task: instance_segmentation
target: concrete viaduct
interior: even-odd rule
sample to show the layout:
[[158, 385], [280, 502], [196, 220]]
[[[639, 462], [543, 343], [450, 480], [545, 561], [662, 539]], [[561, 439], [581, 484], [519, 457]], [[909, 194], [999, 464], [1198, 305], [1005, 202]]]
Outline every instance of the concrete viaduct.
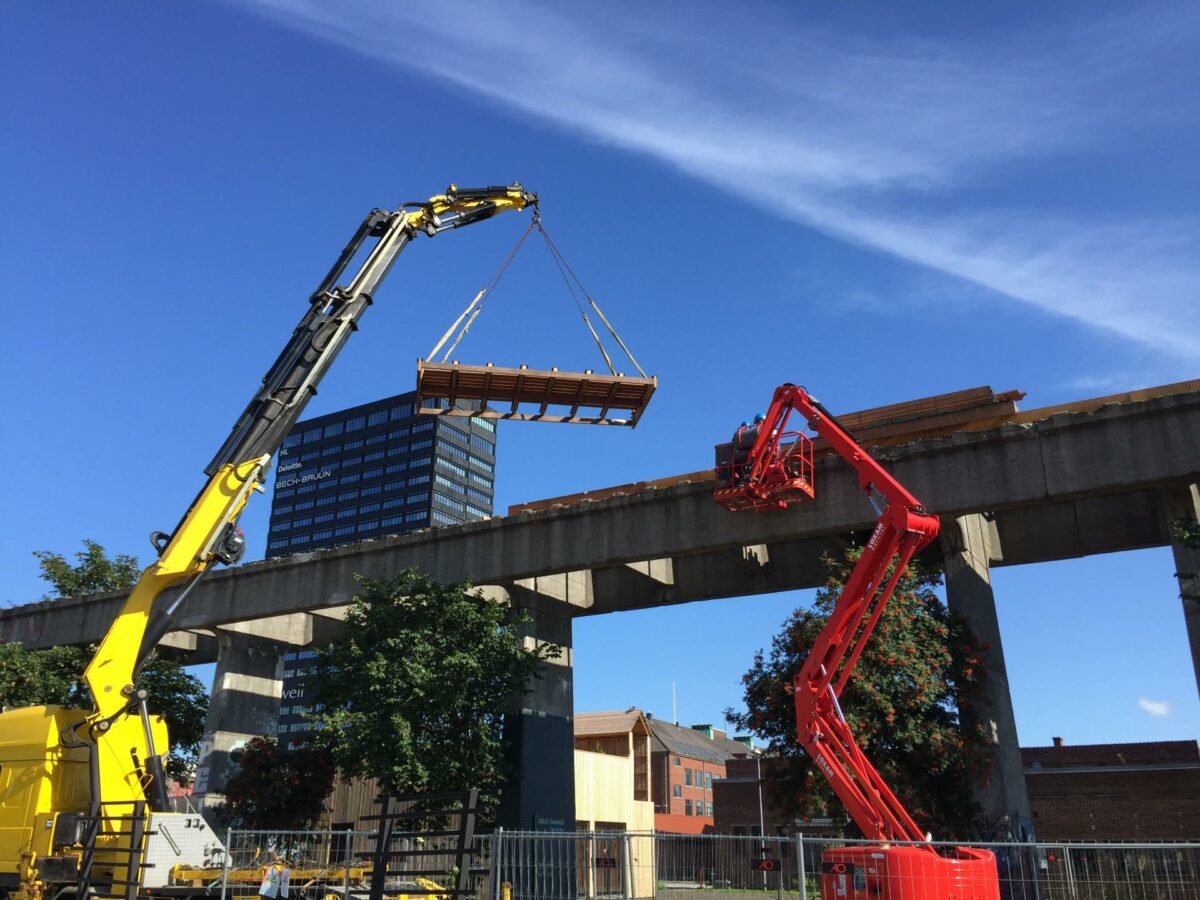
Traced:
[[[548, 640], [570, 648], [573, 618], [660, 605], [812, 587], [821, 581], [820, 556], [871, 524], [874, 517], [849, 468], [833, 457], [817, 461], [817, 501], [786, 512], [732, 515], [712, 503], [710, 483], [699, 480], [450, 528], [441, 528], [244, 565], [214, 574], [195, 591], [167, 642], [193, 662], [218, 662], [197, 793], [218, 792], [230, 768], [229, 750], [249, 737], [275, 730], [284, 650], [335, 637], [342, 611], [355, 589], [354, 575], [383, 576], [411, 566], [441, 581], [469, 579], [531, 611], [530, 640]], [[943, 519], [943, 537], [931, 553], [945, 561], [948, 600], [992, 647], [989, 712], [996, 744], [993, 777], [981, 794], [985, 818], [1006, 823], [1008, 834], [1021, 835], [1030, 818], [989, 571], [992, 566], [1014, 565], [1171, 544], [1178, 573], [1200, 572], [1200, 553], [1174, 540], [1171, 522], [1200, 520], [1200, 386], [1193, 381], [1153, 396], [1072, 412], [1023, 413], [1019, 421], [875, 450], [900, 480]], [[572, 663], [569, 650], [521, 702], [521, 716], [511, 719], [520, 775], [517, 790], [506, 791], [505, 825], [526, 828], [539, 822], [572, 824]], [[117, 613], [124, 595], [111, 593], [25, 605], [0, 612], [0, 638], [39, 647], [99, 640]], [[1200, 578], [1179, 578], [1193, 662], [1200, 687]]]

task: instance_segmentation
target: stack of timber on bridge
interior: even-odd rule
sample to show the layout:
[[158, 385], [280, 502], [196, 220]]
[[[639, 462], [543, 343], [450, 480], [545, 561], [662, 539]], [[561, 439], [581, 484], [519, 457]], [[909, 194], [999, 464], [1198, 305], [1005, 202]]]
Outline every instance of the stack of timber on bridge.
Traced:
[[[837, 414], [838, 422], [867, 448], [892, 446], [967, 431], [981, 431], [1007, 424], [1029, 424], [1046, 419], [1053, 415], [1095, 411], [1112, 404], [1133, 403], [1176, 394], [1200, 392], [1200, 378], [1187, 381], [1040, 408], [1023, 412], [1019, 411], [1016, 403], [1027, 395], [1019, 389], [997, 393], [985, 386], [844, 414]], [[508, 515], [551, 509], [591, 501], [713, 479], [712, 469], [570, 494], [509, 506]], [[827, 456], [830, 450], [822, 439], [813, 440], [815, 457]]]

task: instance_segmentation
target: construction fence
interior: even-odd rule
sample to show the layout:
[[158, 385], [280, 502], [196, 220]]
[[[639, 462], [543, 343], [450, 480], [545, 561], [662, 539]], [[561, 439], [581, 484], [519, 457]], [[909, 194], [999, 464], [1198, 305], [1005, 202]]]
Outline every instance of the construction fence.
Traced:
[[[874, 843], [802, 836], [773, 837], [602, 832], [564, 833], [499, 831], [475, 837], [467, 897], [483, 900], [820, 900], [823, 853], [841, 847], [878, 847]], [[972, 844], [995, 853], [1001, 898], [1008, 900], [1200, 900], [1200, 844], [1196, 843], [1100, 843]], [[227, 834], [228, 852], [220, 882], [209, 885], [211, 895], [306, 900], [369, 900], [371, 893], [370, 853], [375, 839], [373, 832], [255, 832], [232, 829]], [[382, 887], [386, 897], [413, 900], [456, 900], [453, 838], [430, 838], [408, 849], [420, 850], [424, 875], [390, 877]], [[875, 878], [862, 869], [846, 873], [835, 896], [849, 900], [877, 896]], [[932, 845], [948, 853], [953, 845]]]

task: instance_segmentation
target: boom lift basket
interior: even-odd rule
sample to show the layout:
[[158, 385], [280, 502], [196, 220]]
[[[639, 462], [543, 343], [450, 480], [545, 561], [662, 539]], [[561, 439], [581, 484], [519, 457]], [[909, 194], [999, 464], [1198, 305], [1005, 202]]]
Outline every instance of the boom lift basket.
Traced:
[[719, 505], [730, 511], [783, 509], [792, 504], [813, 499], [813, 445], [811, 440], [802, 432], [790, 431], [774, 437], [762, 459], [755, 463], [748, 459], [750, 447], [740, 448], [736, 441], [717, 445], [714, 498]]
[[628, 377], [623, 374], [599, 375], [588, 370], [582, 373], [498, 367], [463, 365], [457, 362], [439, 363], [418, 360], [417, 386], [419, 414], [472, 417], [635, 427], [658, 385], [656, 377]]

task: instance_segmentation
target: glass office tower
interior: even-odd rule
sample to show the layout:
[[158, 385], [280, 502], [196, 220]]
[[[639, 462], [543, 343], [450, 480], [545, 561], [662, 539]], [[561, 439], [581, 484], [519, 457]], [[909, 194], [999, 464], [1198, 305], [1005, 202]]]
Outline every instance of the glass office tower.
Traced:
[[[266, 556], [277, 557], [436, 526], [455, 525], [487, 518], [492, 514], [496, 437], [493, 421], [475, 418], [422, 416], [415, 414], [416, 394], [411, 392], [296, 423], [283, 443], [278, 460]], [[303, 715], [320, 711], [305, 701], [304, 679], [313, 665], [314, 651], [304, 650], [286, 654], [278, 731], [280, 744], [294, 743], [310, 729]]]

